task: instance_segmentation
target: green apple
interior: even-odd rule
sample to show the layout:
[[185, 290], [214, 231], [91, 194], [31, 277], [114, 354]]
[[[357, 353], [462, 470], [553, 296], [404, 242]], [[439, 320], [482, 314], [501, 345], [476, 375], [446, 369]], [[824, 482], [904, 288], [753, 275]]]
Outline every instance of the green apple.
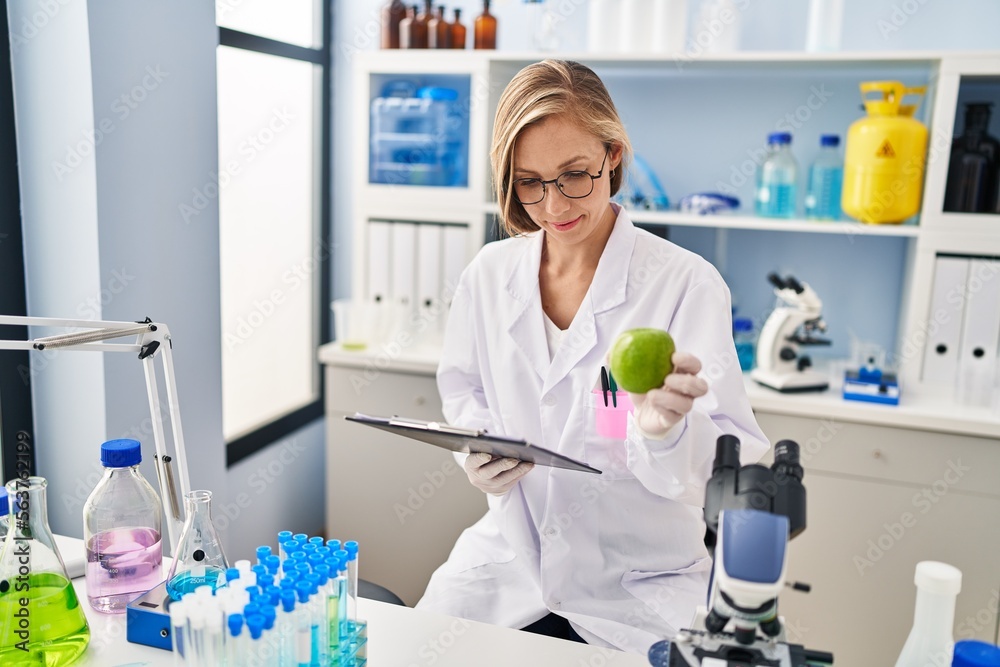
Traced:
[[664, 330], [652, 328], [638, 328], [625, 331], [618, 336], [612, 347], [610, 355], [610, 368], [618, 387], [632, 393], [644, 393], [662, 386], [666, 377], [673, 369], [672, 357], [675, 350], [675, 344], [669, 333]]

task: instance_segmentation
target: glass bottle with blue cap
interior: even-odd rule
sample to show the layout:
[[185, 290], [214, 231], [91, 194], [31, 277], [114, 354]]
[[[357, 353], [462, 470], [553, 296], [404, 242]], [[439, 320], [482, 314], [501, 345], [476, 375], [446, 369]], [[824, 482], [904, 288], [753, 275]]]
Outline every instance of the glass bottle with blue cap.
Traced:
[[87, 560], [86, 579], [88, 597], [93, 610], [108, 613], [123, 613], [128, 603], [162, 582], [161, 507], [159, 496], [139, 471], [141, 448], [139, 441], [132, 439], [115, 439], [101, 445], [101, 462], [106, 471], [86, 502], [83, 513]]

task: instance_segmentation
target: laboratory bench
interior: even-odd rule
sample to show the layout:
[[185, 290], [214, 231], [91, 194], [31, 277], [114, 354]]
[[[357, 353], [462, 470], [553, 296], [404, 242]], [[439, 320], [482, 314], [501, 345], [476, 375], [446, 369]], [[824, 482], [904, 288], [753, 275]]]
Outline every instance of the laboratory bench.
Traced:
[[[772, 443], [787, 438], [800, 443], [808, 498], [808, 529], [790, 543], [788, 579], [812, 584], [812, 593], [785, 592], [780, 607], [789, 624], [791, 641], [834, 652], [839, 662], [859, 667], [892, 665], [911, 627], [915, 596], [914, 567], [920, 560], [941, 560], [962, 569], [964, 580], [956, 611], [956, 637], [997, 641], [997, 606], [1000, 595], [1000, 482], [1000, 416], [995, 411], [959, 406], [949, 400], [904, 391], [899, 407], [844, 401], [835, 383], [824, 393], [785, 395], [759, 386], [747, 379], [746, 389], [759, 424]], [[449, 452], [346, 422], [343, 417], [356, 411], [379, 415], [395, 414], [428, 420], [443, 419], [434, 375], [440, 351], [427, 345], [395, 350], [348, 351], [333, 342], [319, 349], [327, 380], [327, 512], [330, 534], [351, 534], [370, 547], [366, 549], [365, 576], [391, 589], [412, 605], [419, 598], [433, 570], [446, 559], [457, 535], [486, 511], [485, 495], [471, 486]], [[364, 516], [338, 512], [338, 508], [368, 506]], [[407, 567], [400, 567], [400, 553], [407, 553]]]
[[[432, 664], [441, 667], [507, 667], [513, 664], [560, 665], [606, 665], [616, 667], [638, 667], [649, 664], [644, 657], [437, 614], [362, 598], [358, 601], [359, 615], [368, 622], [369, 634], [368, 663], [371, 667], [403, 667]], [[90, 646], [76, 665], [83, 667], [177, 667], [172, 652], [127, 642], [125, 614], [108, 615], [94, 612], [86, 601], [85, 578], [74, 579], [74, 587], [84, 607], [91, 632]]]

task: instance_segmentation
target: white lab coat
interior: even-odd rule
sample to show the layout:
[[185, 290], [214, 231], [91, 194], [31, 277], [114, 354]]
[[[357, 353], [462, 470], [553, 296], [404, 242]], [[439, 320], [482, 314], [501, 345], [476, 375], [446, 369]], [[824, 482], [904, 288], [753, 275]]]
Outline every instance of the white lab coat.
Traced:
[[[729, 432], [741, 438], [743, 462], [757, 461], [770, 446], [754, 419], [745, 391], [731, 333], [731, 304], [728, 288], [716, 270], [705, 259], [635, 227], [621, 209], [589, 289], [551, 362], [547, 349], [538, 281], [543, 232], [486, 245], [463, 273], [453, 299], [437, 378], [447, 422], [526, 439], [604, 470], [601, 476], [536, 465], [507, 495], [488, 497], [489, 512], [459, 537], [449, 558], [434, 574], [418, 607], [509, 627], [523, 627], [552, 611], [565, 617], [589, 643], [639, 653], [691, 623], [696, 606], [705, 602], [711, 562], [703, 543], [702, 507], [718, 435]], [[679, 348], [700, 358], [710, 390], [663, 440], [644, 440], [630, 417], [626, 442], [597, 435], [594, 411], [600, 368], [617, 334], [638, 326], [668, 329]]]

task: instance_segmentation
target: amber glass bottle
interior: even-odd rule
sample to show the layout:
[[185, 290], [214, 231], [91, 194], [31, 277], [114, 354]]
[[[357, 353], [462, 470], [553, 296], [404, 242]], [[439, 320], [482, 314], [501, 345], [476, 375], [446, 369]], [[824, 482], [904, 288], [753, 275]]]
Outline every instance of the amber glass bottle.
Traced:
[[403, 49], [427, 48], [427, 41], [426, 22], [421, 23], [418, 13], [418, 7], [414, 5], [407, 9], [407, 15], [400, 23], [400, 47]]
[[456, 49], [464, 49], [466, 45], [467, 28], [461, 23], [460, 18], [461, 10], [457, 7], [454, 11], [454, 21], [451, 25], [451, 48]]
[[451, 26], [445, 17], [444, 13], [445, 7], [440, 5], [436, 14], [432, 16], [428, 24], [428, 30], [429, 48], [444, 49], [451, 48]]
[[382, 9], [381, 20], [381, 48], [386, 49], [396, 49], [400, 48], [400, 38], [399, 27], [400, 23], [407, 13], [406, 7], [401, 0], [392, 0]]
[[474, 49], [496, 49], [497, 19], [489, 13], [490, 0], [484, 0], [484, 6], [483, 13], [475, 19], [474, 28]]
[[429, 23], [433, 17], [432, 0], [424, 0], [424, 9], [417, 14], [415, 21], [417, 28], [414, 34], [418, 35], [418, 41], [422, 36], [422, 41], [419, 46], [413, 48], [429, 48]]

